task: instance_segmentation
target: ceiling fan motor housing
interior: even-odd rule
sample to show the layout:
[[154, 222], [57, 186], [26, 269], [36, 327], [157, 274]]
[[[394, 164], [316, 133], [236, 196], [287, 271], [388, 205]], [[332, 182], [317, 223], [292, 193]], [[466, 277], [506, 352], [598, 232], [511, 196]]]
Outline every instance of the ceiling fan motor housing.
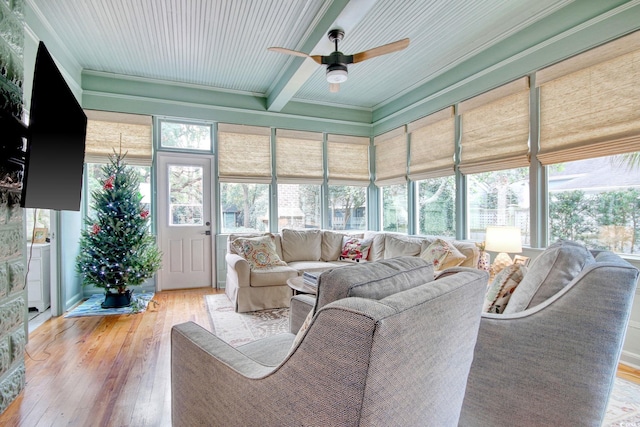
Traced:
[[326, 78], [329, 83], [341, 83], [347, 80], [348, 70], [345, 64], [338, 63], [334, 63], [327, 66], [326, 73]]

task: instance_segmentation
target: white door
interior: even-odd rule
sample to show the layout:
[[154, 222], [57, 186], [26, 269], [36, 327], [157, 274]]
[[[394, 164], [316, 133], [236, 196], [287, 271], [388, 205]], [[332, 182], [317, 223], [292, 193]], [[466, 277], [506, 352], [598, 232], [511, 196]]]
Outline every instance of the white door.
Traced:
[[205, 287], [211, 287], [213, 282], [212, 238], [211, 233], [213, 220], [212, 215], [212, 204], [211, 174], [213, 157], [208, 155], [191, 155], [158, 153], [157, 171], [158, 205], [158, 238], [162, 254], [162, 268], [158, 275], [158, 290], [166, 290]]

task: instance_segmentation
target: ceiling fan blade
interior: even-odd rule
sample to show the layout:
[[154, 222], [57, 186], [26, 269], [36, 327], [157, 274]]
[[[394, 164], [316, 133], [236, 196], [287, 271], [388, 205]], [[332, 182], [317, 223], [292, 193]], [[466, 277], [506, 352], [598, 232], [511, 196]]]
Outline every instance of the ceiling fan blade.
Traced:
[[321, 64], [322, 62], [322, 56], [318, 55], [309, 55], [303, 52], [301, 52], [293, 50], [280, 47], [269, 47], [268, 50], [271, 51], [285, 54], [297, 56], [306, 58], [310, 58], [316, 62], [316, 63]]
[[339, 92], [340, 86], [340, 84], [338, 83], [330, 83], [329, 85], [329, 89], [331, 93], [335, 93]]
[[369, 59], [394, 52], [404, 49], [408, 46], [410, 42], [409, 37], [401, 40], [384, 45], [365, 51], [358, 53], [353, 55], [353, 63], [357, 63]]

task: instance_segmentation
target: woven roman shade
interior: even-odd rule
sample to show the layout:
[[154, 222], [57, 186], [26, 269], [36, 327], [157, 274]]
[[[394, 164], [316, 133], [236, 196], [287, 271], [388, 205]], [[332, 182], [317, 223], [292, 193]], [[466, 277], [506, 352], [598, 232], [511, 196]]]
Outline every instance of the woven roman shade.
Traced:
[[327, 138], [328, 174], [328, 183], [331, 185], [348, 185], [367, 186], [370, 182], [369, 159], [369, 150], [370, 138], [329, 134]]
[[271, 151], [270, 138], [271, 132], [270, 128], [253, 126], [235, 125], [220, 123], [218, 127], [218, 173], [221, 182], [236, 182], [271, 183]]
[[414, 181], [453, 175], [454, 171], [455, 132], [453, 107], [449, 107], [413, 122], [408, 125], [408, 132], [410, 136], [410, 153], [409, 178]]
[[403, 126], [386, 133], [379, 135], [374, 138], [375, 151], [376, 173], [375, 185], [379, 186], [385, 186], [405, 183], [407, 178], [407, 145], [405, 127]]
[[152, 120], [151, 116], [91, 110], [84, 110], [87, 117], [87, 126], [85, 152], [85, 163], [108, 163], [108, 156], [119, 152], [126, 153], [125, 162], [132, 165], [147, 166], [152, 165]]
[[632, 152], [640, 151], [640, 32], [636, 32], [557, 64], [539, 71], [536, 75], [536, 84], [540, 86], [540, 149], [537, 157], [543, 165]]
[[279, 183], [288, 183], [321, 184], [323, 181], [323, 133], [276, 129], [276, 175]]
[[460, 171], [465, 174], [471, 174], [529, 166], [529, 160], [529, 83], [528, 76], [520, 79], [470, 99], [459, 104], [459, 112], [461, 116], [462, 126]]

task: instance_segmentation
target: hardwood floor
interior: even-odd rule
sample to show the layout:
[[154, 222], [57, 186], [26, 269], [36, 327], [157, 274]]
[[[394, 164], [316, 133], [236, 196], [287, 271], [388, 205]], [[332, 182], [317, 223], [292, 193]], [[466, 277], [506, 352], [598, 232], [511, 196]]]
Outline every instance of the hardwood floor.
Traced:
[[0, 417], [0, 426], [170, 426], [170, 330], [174, 324], [192, 321], [210, 330], [209, 318], [204, 305], [204, 295], [221, 292], [211, 288], [192, 290], [157, 292], [154, 298], [158, 305], [151, 304], [143, 314], [131, 315], [67, 318], [52, 318], [30, 334], [25, 357], [26, 373], [26, 388]]
[[[66, 319], [62, 317], [52, 318], [30, 334], [25, 360], [27, 384], [23, 392], [0, 417], [0, 426], [155, 426], [170, 426], [170, 329], [175, 324], [193, 320], [210, 331], [210, 324], [204, 304], [204, 295], [222, 292], [208, 288], [195, 290], [158, 292], [154, 298], [158, 305], [151, 304], [146, 312], [136, 315], [84, 317]], [[621, 365], [617, 375], [640, 384], [640, 371]]]

